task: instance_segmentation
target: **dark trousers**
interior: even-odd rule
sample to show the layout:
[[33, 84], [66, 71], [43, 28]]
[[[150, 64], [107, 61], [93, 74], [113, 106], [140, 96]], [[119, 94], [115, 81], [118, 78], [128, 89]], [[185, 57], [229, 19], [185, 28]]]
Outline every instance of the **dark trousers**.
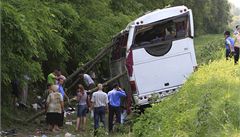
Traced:
[[116, 115], [116, 123], [120, 123], [121, 119], [121, 111], [120, 107], [116, 107], [109, 105], [109, 132], [111, 132], [113, 128], [114, 115]]
[[234, 59], [235, 64], [237, 64], [239, 59], [239, 48], [238, 47], [234, 47], [235, 52]]
[[231, 53], [230, 49], [226, 49], [226, 54], [225, 52], [226, 60], [228, 60], [229, 56], [231, 59], [231, 54], [229, 53]]
[[99, 119], [101, 123], [102, 122], [104, 126], [104, 128], [106, 128], [106, 124], [105, 120], [106, 122], [105, 117], [105, 107], [95, 107], [94, 110], [94, 129], [97, 129], [99, 126]]

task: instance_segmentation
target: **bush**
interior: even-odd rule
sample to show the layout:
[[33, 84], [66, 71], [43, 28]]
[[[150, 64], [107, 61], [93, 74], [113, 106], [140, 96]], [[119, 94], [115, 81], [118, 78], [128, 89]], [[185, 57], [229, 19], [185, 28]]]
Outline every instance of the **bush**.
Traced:
[[196, 56], [198, 64], [207, 64], [212, 61], [214, 60], [221, 59], [222, 55], [223, 57], [225, 53], [224, 49], [225, 47], [224, 43], [224, 39], [222, 35], [216, 34], [214, 35], [203, 35], [195, 38], [197, 39], [194, 40], [195, 44], [194, 42], [196, 49]]
[[215, 137], [224, 136], [240, 136], [240, 93], [239, 95], [240, 87], [240, 69], [239, 65], [233, 65], [233, 61], [226, 61], [223, 59], [218, 61], [214, 61], [208, 65], [201, 66], [198, 71], [193, 74], [181, 89], [179, 92], [157, 104], [154, 104], [152, 108], [147, 109], [145, 114], [139, 117], [133, 128], [134, 135], [139, 137], [142, 136], [146, 137], [151, 136], [166, 137], [171, 136], [200, 136], [198, 137], [207, 136], [217, 136]]

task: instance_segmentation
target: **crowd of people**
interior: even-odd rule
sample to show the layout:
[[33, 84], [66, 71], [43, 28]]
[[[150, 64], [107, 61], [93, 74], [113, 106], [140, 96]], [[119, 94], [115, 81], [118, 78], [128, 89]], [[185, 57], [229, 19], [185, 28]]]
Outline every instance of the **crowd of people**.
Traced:
[[[103, 85], [99, 83], [97, 86], [97, 91], [93, 92], [93, 93], [86, 91], [95, 87], [95, 83], [93, 79], [87, 74], [82, 73], [78, 76], [86, 83], [77, 85], [76, 93], [76, 97], [74, 98], [77, 102], [76, 110], [77, 114], [76, 126], [75, 131], [86, 131], [86, 125], [87, 117], [86, 119], [87, 112], [91, 112], [93, 116], [94, 126], [94, 130], [96, 133], [101, 121], [103, 124], [103, 128], [106, 129], [107, 127], [106, 118], [106, 114], [109, 113], [108, 120], [108, 131], [112, 133], [113, 129], [114, 123], [121, 123], [121, 110], [120, 106], [122, 97], [126, 97], [126, 94], [124, 90], [120, 88], [120, 87], [116, 82], [113, 86], [113, 89], [107, 93], [103, 91]], [[69, 99], [64, 90], [63, 85], [66, 78], [62, 75], [60, 70], [56, 69], [56, 70], [48, 75], [47, 81], [47, 89], [45, 93], [46, 101], [46, 108], [45, 106], [46, 114], [46, 121], [49, 126], [49, 130], [54, 132], [58, 132], [61, 130], [59, 127], [63, 126], [64, 116], [64, 98]], [[86, 90], [85, 88], [83, 85], [86, 85]]]
[[226, 60], [230, 60], [228, 59], [233, 57], [234, 58], [234, 62], [236, 66], [238, 64], [239, 56], [240, 40], [240, 25], [238, 25], [237, 24], [236, 29], [233, 34], [233, 37], [231, 37], [231, 35], [230, 31], [226, 31], [224, 32], [225, 42], [226, 51], [225, 56], [226, 54]]

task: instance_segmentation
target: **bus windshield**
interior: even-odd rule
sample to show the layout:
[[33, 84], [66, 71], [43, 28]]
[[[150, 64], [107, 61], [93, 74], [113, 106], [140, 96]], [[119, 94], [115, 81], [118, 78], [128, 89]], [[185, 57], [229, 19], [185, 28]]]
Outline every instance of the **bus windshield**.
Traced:
[[156, 43], [162, 43], [171, 42], [175, 40], [184, 38], [189, 36], [190, 27], [189, 26], [189, 18], [188, 14], [184, 14], [184, 15], [179, 16], [166, 19], [149, 24], [136, 27], [134, 44], [134, 48], [141, 48], [145, 47], [152, 46], [156, 45]]

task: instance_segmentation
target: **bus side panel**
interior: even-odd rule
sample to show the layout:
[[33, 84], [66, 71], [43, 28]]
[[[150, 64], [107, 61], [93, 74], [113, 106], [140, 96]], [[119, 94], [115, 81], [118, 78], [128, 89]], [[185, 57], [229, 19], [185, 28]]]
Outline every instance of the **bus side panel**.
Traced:
[[138, 89], [139, 94], [145, 94], [163, 89], [169, 88], [174, 86], [178, 86], [183, 84], [187, 78], [193, 71], [192, 61], [190, 53], [184, 53], [186, 54], [181, 54], [171, 57], [159, 60], [157, 60], [149, 62], [136, 65], [133, 66], [134, 70], [135, 78]]

